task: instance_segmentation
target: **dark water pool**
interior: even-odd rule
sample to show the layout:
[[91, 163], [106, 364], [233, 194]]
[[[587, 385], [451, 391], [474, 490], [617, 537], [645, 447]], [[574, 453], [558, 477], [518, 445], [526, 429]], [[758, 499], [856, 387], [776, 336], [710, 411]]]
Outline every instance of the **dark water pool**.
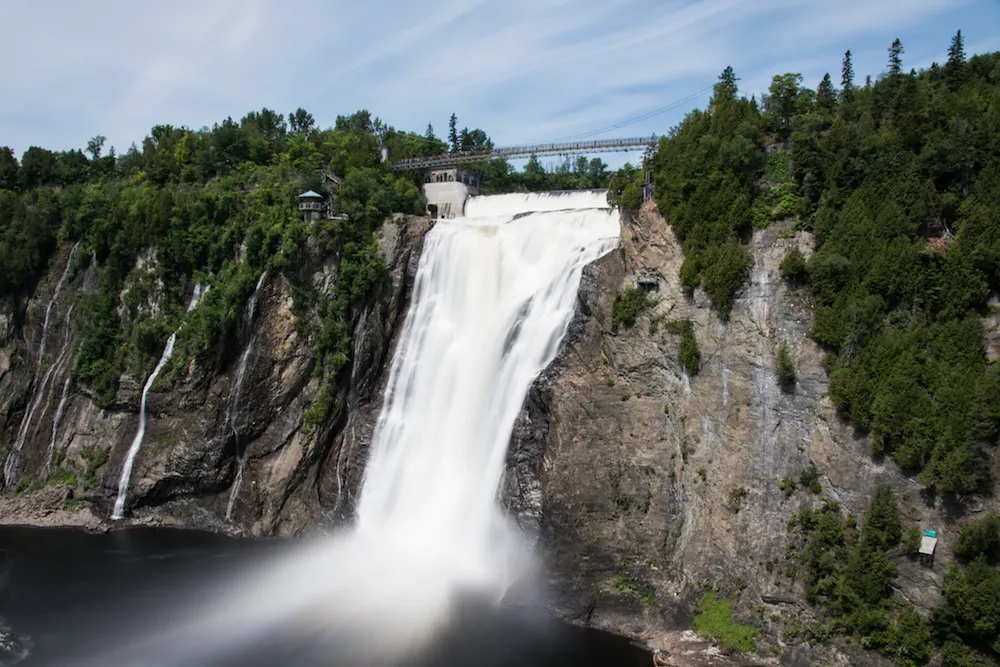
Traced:
[[[124, 530], [99, 535], [64, 529], [0, 528], [0, 664], [28, 667], [94, 665], [93, 656], [107, 655], [121, 645], [138, 640], [157, 626], [150, 619], [183, 601], [197, 606], [198, 596], [232, 572], [293, 546], [286, 542], [238, 540], [208, 533], [155, 529]], [[452, 625], [433, 645], [405, 661], [416, 667], [500, 666], [649, 667], [650, 655], [620, 637], [569, 626], [547, 618], [539, 612], [500, 611], [472, 601], [464, 605]], [[338, 657], [336, 647], [287, 636], [258, 638], [203, 667], [305, 667], [356, 664], [348, 658]], [[154, 649], [140, 659], [133, 656], [118, 662], [97, 662], [103, 667], [178, 667], [195, 663], [178, 661]], [[18, 663], [18, 637], [31, 651]]]

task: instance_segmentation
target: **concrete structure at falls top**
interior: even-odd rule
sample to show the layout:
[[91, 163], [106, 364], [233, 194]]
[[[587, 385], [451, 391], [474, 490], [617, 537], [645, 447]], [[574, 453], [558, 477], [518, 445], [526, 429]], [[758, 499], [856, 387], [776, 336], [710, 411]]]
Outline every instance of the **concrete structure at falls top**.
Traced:
[[468, 198], [479, 194], [479, 176], [470, 171], [457, 167], [452, 166], [429, 170], [424, 180], [423, 193], [427, 201], [427, 214], [433, 219], [452, 219], [464, 216], [465, 205]]

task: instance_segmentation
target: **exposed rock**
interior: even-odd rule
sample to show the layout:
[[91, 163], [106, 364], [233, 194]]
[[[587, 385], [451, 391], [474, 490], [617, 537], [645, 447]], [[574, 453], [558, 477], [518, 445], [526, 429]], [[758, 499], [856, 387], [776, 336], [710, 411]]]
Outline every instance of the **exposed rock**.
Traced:
[[[939, 602], [945, 562], [955, 536], [953, 516], [922, 501], [920, 484], [888, 461], [873, 461], [865, 440], [837, 415], [829, 396], [822, 350], [806, 336], [812, 320], [809, 292], [787, 286], [777, 269], [786, 252], [797, 245], [807, 255], [813, 250], [810, 235], [781, 222], [753, 235], [751, 278], [738, 298], [728, 323], [720, 320], [702, 291], [685, 298], [678, 277], [683, 251], [666, 223], [648, 203], [636, 220], [624, 220], [621, 249], [586, 268], [579, 312], [561, 356], [533, 386], [513, 437], [507, 483], [508, 505], [526, 520], [529, 534], [541, 515], [542, 541], [556, 610], [566, 617], [662, 645], [672, 629], [688, 628], [697, 593], [716, 585], [737, 601], [734, 607], [741, 621], [763, 628], [771, 639], [761, 647], [776, 646], [784, 664], [820, 664], [820, 653], [774, 643], [792, 619], [813, 614], [797, 583], [786, 576], [787, 521], [800, 505], [818, 506], [826, 499], [838, 501], [846, 512], [863, 515], [875, 485], [888, 484], [895, 489], [905, 521], [941, 531], [938, 562], [928, 569], [897, 553], [899, 595], [927, 611]], [[650, 293], [651, 305], [632, 329], [610, 333], [612, 303], [618, 290], [634, 285], [638, 274], [658, 276], [660, 288]], [[702, 356], [700, 372], [688, 378], [678, 359], [678, 339], [667, 323], [690, 318]], [[799, 381], [791, 394], [780, 391], [774, 370], [774, 351], [785, 341], [795, 361]], [[822, 491], [818, 496], [801, 489], [789, 498], [777, 488], [782, 477], [794, 477], [811, 464], [821, 472]], [[848, 650], [843, 663], [832, 648], [822, 653], [823, 664], [867, 664]], [[787, 604], [767, 604], [763, 600], [788, 600]]]
[[[237, 467], [237, 442], [227, 414], [241, 351], [223, 350], [221, 369], [192, 364], [176, 378], [159, 377], [148, 395], [148, 428], [130, 480], [128, 522], [149, 525], [180, 525], [256, 535], [289, 535], [317, 529], [335, 520], [334, 480], [340, 479], [344, 498], [353, 498], [380, 402], [391, 345], [401, 324], [428, 219], [398, 215], [381, 229], [381, 250], [391, 274], [383, 292], [361, 310], [354, 328], [355, 348], [343, 381], [334, 392], [326, 421], [316, 426], [306, 425], [302, 416], [318, 396], [322, 384], [313, 375], [313, 341], [303, 337], [292, 313], [292, 287], [283, 276], [268, 277], [259, 296], [254, 347], [248, 361], [237, 424], [240, 450], [245, 456], [244, 482], [236, 502], [232, 524], [223, 519]], [[122, 377], [115, 404], [102, 410], [82, 388], [72, 386], [52, 447], [55, 460], [83, 475], [91, 452], [108, 450], [108, 460], [85, 485], [83, 499], [70, 504], [87, 510], [65, 511], [61, 503], [40, 492], [5, 496], [0, 511], [4, 523], [61, 524], [98, 528], [110, 514], [124, 460], [136, 429], [143, 378]], [[16, 437], [32, 394], [43, 315], [53, 292], [50, 274], [29, 303], [22, 341], [11, 332], [12, 315], [4, 312], [0, 327], [0, 450], [5, 456]], [[53, 391], [37, 414], [22, 452], [21, 470], [30, 488], [46, 476], [57, 392]], [[336, 263], [329, 257], [318, 257], [312, 281], [327, 296], [336, 279]], [[70, 299], [63, 296], [54, 306], [49, 328], [50, 341], [64, 337], [63, 321]], [[64, 295], [84, 287], [85, 274], [64, 287]], [[57, 368], [51, 383], [61, 389], [66, 371]], [[350, 517], [352, 504], [343, 502], [335, 517]], [[44, 363], [51, 364], [57, 352], [48, 347]], [[152, 264], [154, 254], [139, 259], [142, 266]]]

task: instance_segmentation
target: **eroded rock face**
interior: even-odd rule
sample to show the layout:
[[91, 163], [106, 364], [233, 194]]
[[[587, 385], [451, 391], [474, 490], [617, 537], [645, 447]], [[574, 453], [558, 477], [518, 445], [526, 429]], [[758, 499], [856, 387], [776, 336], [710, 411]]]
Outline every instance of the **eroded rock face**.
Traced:
[[[306, 425], [302, 414], [311, 407], [322, 385], [314, 376], [313, 341], [303, 336], [292, 314], [292, 287], [283, 276], [267, 277], [259, 294], [252, 352], [248, 359], [238, 414], [231, 421], [229, 410], [242, 350], [223, 350], [221, 368], [210, 370], [193, 363], [174, 378], [159, 378], [148, 396], [148, 427], [131, 479], [128, 522], [179, 525], [259, 535], [289, 535], [314, 530], [350, 516], [368, 441], [377, 415], [390, 352], [404, 315], [428, 219], [398, 216], [382, 228], [381, 249], [391, 276], [382, 293], [362, 310], [354, 327], [355, 348], [346, 377], [337, 387], [326, 419], [318, 425]], [[96, 527], [106, 524], [117, 490], [121, 469], [138, 423], [139, 396], [144, 379], [123, 378], [114, 406], [100, 409], [86, 392], [71, 385], [53, 444], [51, 434], [66, 371], [55, 369], [21, 452], [20, 479], [42, 480], [48, 475], [49, 449], [55, 464], [67, 458], [78, 471], [86, 471], [85, 452], [109, 449], [108, 461], [88, 481], [76, 485], [75, 499], [65, 491], [7, 489], [0, 501], [0, 521], [11, 523], [57, 523]], [[62, 324], [73, 291], [85, 289], [86, 275], [75, 278], [54, 306], [48, 336], [50, 342], [40, 374], [35, 375], [44, 312], [53, 291], [48, 276], [27, 306], [27, 324], [18, 338], [11, 312], [0, 317], [0, 449], [5, 456], [13, 445], [37, 384], [55, 357], [51, 342], [75, 335]], [[329, 295], [335, 279], [335, 264], [320, 257], [312, 281], [321, 294]], [[224, 519], [237, 468], [237, 451], [245, 456], [244, 477], [230, 523]]]
[[[689, 627], [692, 607], [703, 590], [714, 585], [738, 600], [737, 617], [768, 632], [768, 642], [777, 642], [783, 628], [811, 615], [798, 583], [786, 576], [787, 521], [800, 505], [817, 506], [829, 498], [861, 518], [875, 486], [888, 483], [895, 489], [905, 521], [943, 530], [937, 565], [930, 570], [897, 553], [899, 595], [928, 610], [936, 604], [954, 532], [947, 529], [955, 518], [924, 503], [920, 485], [888, 461], [874, 462], [863, 439], [837, 415], [829, 396], [822, 350], [806, 336], [813, 318], [808, 290], [789, 287], [779, 276], [779, 262], [793, 246], [810, 255], [813, 239], [788, 224], [775, 224], [752, 237], [752, 271], [727, 323], [720, 320], [703, 292], [685, 298], [678, 278], [683, 252], [667, 224], [648, 203], [636, 220], [623, 220], [621, 249], [587, 268], [580, 296], [580, 308], [561, 355], [533, 387], [514, 433], [506, 487], [509, 505], [533, 530], [538, 523], [556, 609], [564, 616], [647, 639], [651, 644], [683, 646], [676, 631]], [[632, 329], [610, 332], [614, 295], [646, 274], [658, 277], [659, 287], [648, 295], [652, 305]], [[678, 337], [668, 324], [691, 318], [701, 354], [701, 371], [689, 375], [679, 362]], [[780, 391], [774, 368], [775, 352], [782, 341], [789, 346], [799, 379], [792, 393]], [[778, 487], [784, 477], [794, 477], [811, 464], [818, 468], [823, 492], [816, 496], [801, 488], [788, 498]], [[805, 646], [781, 648], [787, 664], [811, 664], [818, 656]], [[851, 656], [847, 664], [880, 664], [877, 658]], [[823, 660], [840, 661], [835, 651]]]

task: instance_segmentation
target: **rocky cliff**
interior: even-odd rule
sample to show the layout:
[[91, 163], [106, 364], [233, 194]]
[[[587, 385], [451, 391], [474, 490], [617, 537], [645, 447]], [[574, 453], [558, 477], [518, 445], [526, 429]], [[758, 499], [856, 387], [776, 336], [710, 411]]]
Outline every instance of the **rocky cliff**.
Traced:
[[[800, 631], [815, 618], [789, 568], [787, 522], [802, 504], [816, 508], [829, 498], [857, 517], [862, 516], [877, 484], [894, 487], [906, 523], [938, 529], [941, 539], [934, 567], [923, 567], [911, 555], [896, 553], [898, 595], [926, 610], [937, 604], [958, 516], [953, 507], [925, 501], [920, 483], [904, 474], [890, 461], [872, 459], [865, 440], [838, 416], [829, 397], [822, 350], [806, 336], [813, 318], [807, 289], [789, 287], [778, 272], [784, 254], [797, 245], [808, 257], [814, 245], [809, 234], [780, 223], [753, 234], [751, 278], [740, 294], [728, 322], [721, 321], [701, 291], [686, 299], [678, 280], [683, 251], [665, 220], [648, 203], [636, 218], [623, 219], [621, 249], [587, 268], [580, 293], [579, 311], [560, 357], [533, 386], [515, 432], [511, 450], [516, 472], [507, 492], [519, 491], [521, 500], [512, 504], [521, 517], [538, 526], [559, 613], [688, 654], [689, 664], [713, 664], [716, 659], [686, 633], [698, 595], [712, 587], [734, 600], [735, 618], [764, 632], [756, 654], [783, 664], [884, 664], [880, 658], [854, 655], [849, 647], [810, 648]], [[634, 285], [639, 275], [656, 277], [658, 284], [634, 327], [612, 332], [612, 311], [615, 294]], [[700, 372], [688, 375], [679, 359], [678, 321], [691, 319], [701, 355]], [[775, 354], [781, 343], [791, 352], [799, 379], [791, 392], [781, 391], [775, 370]], [[812, 465], [819, 471], [820, 493], [801, 488], [787, 495], [778, 485]], [[965, 510], [974, 514], [984, 510], [979, 500]]]
[[[244, 350], [226, 350], [219, 368], [212, 369], [193, 363], [173, 378], [159, 378], [148, 397], [149, 425], [133, 471], [126, 522], [191, 526], [256, 535], [290, 535], [323, 527], [351, 514], [354, 494], [360, 480], [366, 448], [378, 412], [387, 361], [405, 311], [428, 219], [398, 216], [381, 229], [380, 248], [391, 277], [381, 293], [357, 314], [352, 336], [353, 352], [323, 419], [309, 423], [302, 416], [315, 402], [322, 383], [314, 375], [313, 341], [303, 335], [292, 312], [292, 285], [281, 275], [263, 278], [251, 331], [242, 344], [250, 344], [237, 411], [231, 412]], [[75, 331], [70, 309], [76, 293], [92, 289], [90, 272], [82, 271], [59, 286], [68, 247], [21, 313], [0, 313], [0, 441], [5, 458], [21, 438], [16, 487], [6, 489], [0, 507], [0, 522], [106, 526], [117, 491], [120, 471], [137, 427], [143, 378], [125, 378], [113, 405], [100, 409], [88, 392], [68, 378]], [[335, 258], [316, 257], [311, 270], [313, 286], [328, 297], [336, 269]], [[244, 461], [243, 479], [233, 503], [230, 521], [225, 519], [241, 457]]]

